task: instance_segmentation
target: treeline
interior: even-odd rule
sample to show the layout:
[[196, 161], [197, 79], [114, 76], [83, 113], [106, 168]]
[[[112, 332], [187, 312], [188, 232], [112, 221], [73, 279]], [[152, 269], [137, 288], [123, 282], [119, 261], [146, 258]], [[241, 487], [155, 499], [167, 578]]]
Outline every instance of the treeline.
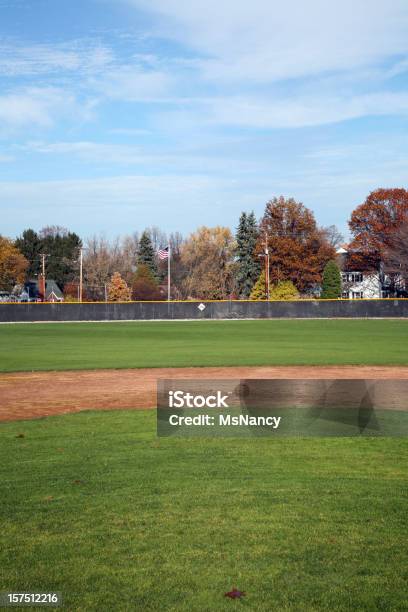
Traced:
[[[335, 270], [336, 250], [344, 240], [335, 226], [319, 227], [312, 211], [292, 198], [279, 197], [268, 201], [261, 219], [257, 220], [253, 212], [241, 214], [234, 233], [227, 227], [200, 227], [185, 239], [179, 232], [168, 235], [155, 226], [111, 241], [101, 236], [93, 236], [83, 242], [78, 235], [60, 227], [47, 227], [37, 233], [30, 228], [14, 241], [0, 237], [0, 290], [11, 290], [15, 284], [37, 278], [41, 274], [44, 257], [46, 277], [55, 280], [63, 291], [65, 300], [78, 300], [79, 266], [79, 251], [83, 248], [83, 300], [157, 300], [166, 298], [167, 261], [158, 259], [157, 251], [170, 245], [171, 259], [171, 299], [223, 299], [236, 298], [265, 299], [269, 292], [270, 299], [288, 299], [298, 296], [312, 296], [333, 287], [329, 292], [341, 292], [339, 272]], [[354, 209], [349, 221], [352, 240], [348, 247], [347, 269], [363, 271], [372, 270], [404, 278], [408, 277], [407, 237], [408, 233], [408, 192], [403, 189], [379, 189], [368, 196], [365, 202]]]

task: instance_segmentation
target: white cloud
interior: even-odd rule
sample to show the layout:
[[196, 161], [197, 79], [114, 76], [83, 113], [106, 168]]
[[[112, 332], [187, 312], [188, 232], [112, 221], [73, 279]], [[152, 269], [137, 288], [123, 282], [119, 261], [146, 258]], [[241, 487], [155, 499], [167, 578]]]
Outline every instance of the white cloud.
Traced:
[[246, 80], [262, 82], [310, 75], [333, 71], [343, 71], [370, 64], [391, 56], [408, 53], [408, 5], [406, 0], [344, 0], [338, 2], [323, 0], [289, 0], [280, 3], [269, 0], [254, 0], [250, 2], [235, 0], [196, 0], [189, 2], [182, 0], [127, 0], [130, 4], [155, 13], [159, 19], [156, 28], [156, 34], [170, 37], [187, 45], [203, 54], [202, 69], [207, 78], [226, 81], [237, 81], [244, 85]]
[[[66, 156], [71, 160], [76, 158], [90, 165], [110, 165], [134, 166], [154, 168], [156, 172], [163, 173], [167, 170], [173, 170], [176, 164], [182, 167], [184, 172], [198, 173], [209, 172], [219, 174], [223, 171], [229, 171], [232, 157], [236, 168], [245, 173], [259, 169], [259, 163], [240, 159], [239, 154], [234, 153], [232, 142], [228, 159], [213, 152], [207, 154], [201, 150], [190, 146], [179, 146], [177, 150], [155, 149], [151, 147], [145, 148], [139, 146], [108, 143], [101, 143], [88, 141], [70, 142], [54, 142], [30, 141], [22, 145], [15, 145], [13, 150], [53, 156], [54, 158], [58, 155]], [[212, 145], [216, 147], [216, 141], [213, 141]]]
[[38, 76], [44, 74], [53, 74], [58, 75], [62, 72], [93, 73], [102, 70], [112, 62], [114, 58], [111, 50], [107, 47], [96, 42], [76, 41], [51, 45], [41, 44], [24, 45], [17, 41], [5, 41], [0, 44], [0, 76]]
[[145, 101], [159, 101], [168, 96], [173, 80], [171, 75], [163, 71], [146, 68], [139, 64], [118, 66], [112, 70], [106, 70], [99, 78], [91, 78], [89, 82], [90, 87], [107, 98], [123, 100], [134, 102]]
[[20, 127], [26, 125], [35, 124], [41, 126], [48, 126], [52, 123], [51, 115], [55, 100], [55, 92], [49, 98], [49, 90], [42, 90], [33, 89], [18, 93], [11, 93], [0, 96], [0, 121], [6, 124], [15, 127]]
[[139, 147], [127, 145], [121, 145], [109, 143], [100, 143], [88, 141], [68, 142], [56, 142], [52, 143], [32, 141], [21, 147], [24, 150], [43, 154], [56, 155], [65, 155], [76, 156], [84, 161], [93, 162], [100, 162], [109, 164], [113, 163], [122, 164], [139, 164], [154, 160], [153, 156], [149, 156], [143, 153]]
[[53, 87], [28, 87], [0, 95], [0, 128], [1, 132], [29, 127], [50, 128], [58, 118], [71, 116], [78, 120], [89, 117], [92, 110], [93, 101], [80, 103], [72, 93], [61, 88]]
[[225, 98], [215, 99], [210, 103], [208, 117], [210, 122], [221, 124], [259, 128], [293, 128], [322, 125], [367, 116], [402, 114], [408, 115], [408, 93], [389, 93], [386, 92], [349, 97], [342, 97], [334, 94], [316, 97], [301, 97], [274, 99], [268, 100], [256, 98]]

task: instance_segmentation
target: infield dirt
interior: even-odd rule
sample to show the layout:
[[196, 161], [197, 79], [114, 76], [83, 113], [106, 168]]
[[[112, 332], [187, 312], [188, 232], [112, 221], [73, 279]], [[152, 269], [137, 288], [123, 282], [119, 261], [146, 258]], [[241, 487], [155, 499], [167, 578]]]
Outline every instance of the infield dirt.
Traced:
[[104, 410], [119, 409], [143, 409], [156, 407], [156, 383], [159, 378], [190, 379], [207, 378], [211, 379], [270, 378], [348, 379], [408, 379], [408, 367], [354, 366], [283, 366], [281, 367], [222, 367], [160, 368], [113, 370], [93, 370], [46, 372], [12, 373], [0, 374], [0, 421], [29, 419], [90, 409]]

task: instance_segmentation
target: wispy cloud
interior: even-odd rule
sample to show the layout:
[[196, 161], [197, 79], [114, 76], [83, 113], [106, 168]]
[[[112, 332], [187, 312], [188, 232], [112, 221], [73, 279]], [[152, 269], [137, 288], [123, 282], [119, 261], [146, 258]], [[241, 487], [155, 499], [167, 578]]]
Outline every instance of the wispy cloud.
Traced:
[[17, 92], [13, 92], [0, 96], [0, 121], [7, 125], [14, 127], [35, 124], [39, 126], [46, 127], [52, 124], [54, 113], [61, 110], [61, 106], [65, 108], [73, 103], [73, 99], [67, 99], [63, 92], [57, 89], [48, 87], [42, 88], [32, 87]]
[[132, 165], [154, 161], [160, 161], [152, 155], [148, 155], [142, 151], [139, 147], [133, 146], [121, 145], [110, 143], [100, 143], [88, 141], [66, 142], [57, 142], [51, 143], [35, 141], [31, 141], [18, 148], [21, 150], [54, 156], [57, 155], [67, 155], [73, 157], [77, 157], [82, 160], [89, 162], [97, 162], [105, 164], [117, 164]]
[[209, 116], [211, 121], [225, 125], [245, 126], [259, 128], [293, 128], [322, 125], [368, 116], [403, 114], [408, 116], [408, 93], [383, 92], [357, 96], [345, 97], [333, 94], [332, 95], [297, 98], [285, 98], [268, 100], [257, 98], [228, 98], [215, 100], [211, 103]]
[[340, 71], [354, 69], [395, 55], [408, 53], [408, 39], [406, 35], [408, 24], [408, 6], [405, 0], [344, 0], [340, 2], [328, 2], [324, 0], [292, 0], [282, 3], [259, 0], [240, 2], [236, 0], [197, 0], [187, 3], [182, 0], [126, 0], [129, 4], [155, 13], [158, 17], [156, 33], [174, 39], [202, 53], [202, 68], [204, 76], [210, 79], [244, 82], [259, 82], [313, 75], [329, 71]]
[[40, 128], [47, 129], [52, 127], [57, 120], [69, 118], [73, 121], [79, 122], [91, 118], [95, 100], [90, 98], [80, 101], [73, 92], [62, 88], [47, 86], [41, 87], [31, 87], [17, 88], [0, 96], [0, 134], [5, 134], [27, 128]]
[[152, 100], [160, 101], [169, 96], [169, 92], [174, 79], [170, 74], [163, 71], [146, 68], [137, 63], [133, 65], [126, 65], [118, 66], [111, 70], [107, 70], [102, 74], [96, 78], [92, 77], [89, 82], [89, 86], [100, 95], [104, 97], [133, 102], [148, 101]]
[[19, 41], [13, 41], [0, 42], [0, 76], [18, 76], [59, 75], [62, 71], [83, 74], [98, 72], [113, 62], [113, 55], [110, 48], [95, 41], [70, 41], [65, 43], [24, 45]]

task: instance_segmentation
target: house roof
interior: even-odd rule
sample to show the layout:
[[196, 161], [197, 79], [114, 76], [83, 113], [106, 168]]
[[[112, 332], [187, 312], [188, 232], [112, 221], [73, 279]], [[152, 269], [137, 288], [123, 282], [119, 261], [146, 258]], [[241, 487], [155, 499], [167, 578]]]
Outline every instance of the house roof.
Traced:
[[[51, 279], [46, 279], [46, 291], [45, 300], [53, 293], [56, 299], [63, 299], [63, 293], [58, 285], [55, 280]], [[25, 285], [25, 286], [29, 285], [30, 287], [34, 286], [37, 293], [39, 292], [39, 283], [37, 279], [33, 280], [29, 280]]]
[[46, 280], [46, 299], [53, 294], [57, 299], [61, 299], [63, 298], [63, 294], [56, 282], [57, 281], [51, 280]]

